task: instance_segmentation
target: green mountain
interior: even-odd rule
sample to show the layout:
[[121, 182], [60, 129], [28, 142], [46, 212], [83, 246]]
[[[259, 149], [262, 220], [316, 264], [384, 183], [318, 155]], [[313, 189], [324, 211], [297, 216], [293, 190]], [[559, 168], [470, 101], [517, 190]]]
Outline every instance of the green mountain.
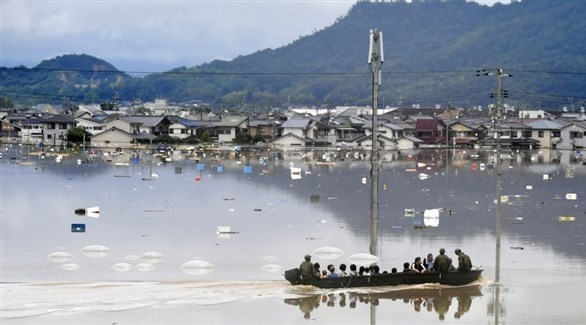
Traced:
[[45, 102], [94, 101], [104, 101], [113, 97], [118, 89], [123, 89], [132, 78], [116, 69], [113, 65], [103, 60], [84, 54], [62, 55], [53, 59], [43, 61], [31, 69], [25, 67], [7, 68], [0, 68], [0, 95], [7, 97], [15, 103], [22, 103], [29, 104]]
[[[75, 101], [108, 101], [119, 93], [122, 99], [151, 100], [158, 95], [172, 101], [201, 100], [220, 106], [260, 110], [292, 104], [315, 105], [368, 105], [371, 101], [371, 75], [367, 64], [370, 28], [383, 31], [385, 59], [382, 70], [383, 76], [379, 104], [393, 106], [418, 104], [425, 106], [438, 104], [460, 106], [486, 105], [495, 101], [489, 96], [497, 90], [496, 76], [476, 77], [476, 70], [501, 68], [514, 78], [503, 78], [503, 88], [508, 91], [508, 103], [517, 106], [549, 108], [582, 104], [586, 99], [586, 23], [583, 14], [586, 10], [586, 2], [579, 0], [526, 0], [505, 5], [497, 4], [491, 7], [463, 1], [418, 0], [410, 2], [357, 2], [344, 17], [340, 18], [330, 26], [280, 48], [264, 50], [229, 61], [216, 61], [190, 68], [182, 67], [164, 73], [149, 75], [143, 78], [131, 78], [100, 60], [86, 56], [65, 56], [44, 62], [31, 70], [24, 68], [0, 68], [0, 93], [15, 102], [67, 97]], [[83, 88], [79, 84], [88, 84], [92, 86]]]

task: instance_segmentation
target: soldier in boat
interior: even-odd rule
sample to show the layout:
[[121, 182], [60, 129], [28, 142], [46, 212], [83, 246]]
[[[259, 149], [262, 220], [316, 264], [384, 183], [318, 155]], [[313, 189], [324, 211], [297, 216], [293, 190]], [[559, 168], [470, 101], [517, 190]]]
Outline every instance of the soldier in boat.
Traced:
[[458, 266], [457, 271], [462, 272], [467, 272], [471, 270], [472, 266], [472, 265], [470, 257], [463, 252], [458, 248], [455, 251], [455, 253], [458, 257]]
[[301, 279], [318, 279], [321, 277], [319, 273], [316, 269], [314, 265], [311, 261], [311, 255], [305, 255], [304, 260], [300, 265], [300, 267], [299, 267]]
[[444, 248], [440, 248], [439, 253], [440, 253], [435, 259], [434, 264], [434, 268], [437, 272], [441, 273], [445, 273], [449, 271], [452, 263], [451, 258], [450, 258], [446, 255], [445, 254], [445, 250]]

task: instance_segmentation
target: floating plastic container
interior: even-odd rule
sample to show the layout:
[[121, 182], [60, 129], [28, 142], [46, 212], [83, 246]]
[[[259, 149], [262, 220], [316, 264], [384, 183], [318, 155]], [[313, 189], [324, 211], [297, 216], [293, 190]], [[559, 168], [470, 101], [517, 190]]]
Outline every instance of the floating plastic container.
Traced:
[[71, 227], [71, 232], [85, 232], [86, 230], [86, 225], [84, 224], [72, 224]]

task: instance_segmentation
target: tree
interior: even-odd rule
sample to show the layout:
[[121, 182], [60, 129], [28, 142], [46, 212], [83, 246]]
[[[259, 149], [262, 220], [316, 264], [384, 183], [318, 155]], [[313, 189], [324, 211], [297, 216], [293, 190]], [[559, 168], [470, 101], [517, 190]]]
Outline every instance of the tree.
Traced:
[[112, 111], [117, 110], [117, 107], [115, 103], [109, 102], [105, 102], [107, 103], [101, 103], [100, 105], [100, 109], [104, 111]]
[[0, 96], [0, 108], [13, 108], [13, 104], [11, 100], [7, 97], [4, 96]]
[[82, 143], [91, 137], [91, 133], [87, 132], [83, 127], [76, 127], [69, 129], [69, 130], [67, 134], [67, 141], [73, 143]]
[[201, 139], [202, 137], [202, 142], [208, 143], [212, 141], [211, 140], [208, 130], [205, 130], [203, 133]]

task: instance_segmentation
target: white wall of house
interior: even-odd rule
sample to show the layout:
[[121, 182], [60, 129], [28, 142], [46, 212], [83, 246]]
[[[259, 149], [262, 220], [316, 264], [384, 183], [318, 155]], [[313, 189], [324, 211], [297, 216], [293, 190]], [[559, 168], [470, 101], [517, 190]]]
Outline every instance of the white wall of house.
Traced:
[[26, 124], [21, 127], [21, 140], [23, 143], [32, 144], [37, 144], [41, 142], [42, 142], [43, 136], [43, 129], [41, 124]]
[[91, 145], [97, 147], [124, 148], [128, 148], [133, 146], [133, 140], [132, 136], [124, 132], [118, 130], [112, 129], [108, 129], [108, 130], [96, 135], [91, 138]]
[[108, 130], [114, 127], [120, 130], [130, 133], [132, 133], [132, 131], [130, 123], [122, 119], [116, 119], [106, 123], [106, 129]]
[[76, 119], [77, 125], [78, 127], [82, 127], [88, 132], [93, 135], [103, 132], [105, 129], [105, 125], [103, 124], [93, 122], [85, 119], [79, 118], [80, 119]]
[[306, 132], [304, 129], [298, 128], [284, 128], [283, 130], [283, 134], [286, 134], [291, 133], [298, 136], [303, 138], [304, 137], [306, 136]]
[[180, 123], [174, 123], [169, 126], [169, 135], [177, 138], [184, 139], [190, 136], [195, 134], [195, 130], [191, 128], [188, 128], [184, 125]]
[[404, 138], [401, 138], [397, 140], [397, 149], [400, 150], [409, 150], [416, 149], [417, 147], [417, 145], [412, 141], [408, 139]]
[[563, 127], [560, 132], [562, 141], [561, 141], [556, 145], [556, 149], [574, 150], [575, 149], [586, 149], [586, 126], [581, 124], [576, 123], [572, 123]]
[[555, 147], [554, 142], [554, 140], [559, 140], [559, 138], [552, 135], [553, 130], [543, 129], [536, 129], [531, 131], [532, 135], [532, 137], [531, 138], [539, 142], [540, 148], [549, 149], [553, 148]]
[[66, 144], [67, 140], [67, 134], [69, 130], [74, 127], [74, 123], [43, 123], [43, 135], [44, 137], [43, 142], [47, 145], [62, 146]]
[[231, 128], [227, 128], [224, 127], [219, 129], [222, 130], [218, 135], [218, 141], [221, 143], [228, 143], [233, 142], [233, 140], [236, 136], [236, 128], [232, 127]]
[[518, 113], [518, 117], [522, 119], [531, 119], [546, 118], [546, 112], [542, 110], [530, 110], [521, 109]]
[[277, 139], [272, 142], [274, 145], [286, 147], [305, 147], [305, 142], [298, 138], [290, 134], [286, 134], [281, 137]]

